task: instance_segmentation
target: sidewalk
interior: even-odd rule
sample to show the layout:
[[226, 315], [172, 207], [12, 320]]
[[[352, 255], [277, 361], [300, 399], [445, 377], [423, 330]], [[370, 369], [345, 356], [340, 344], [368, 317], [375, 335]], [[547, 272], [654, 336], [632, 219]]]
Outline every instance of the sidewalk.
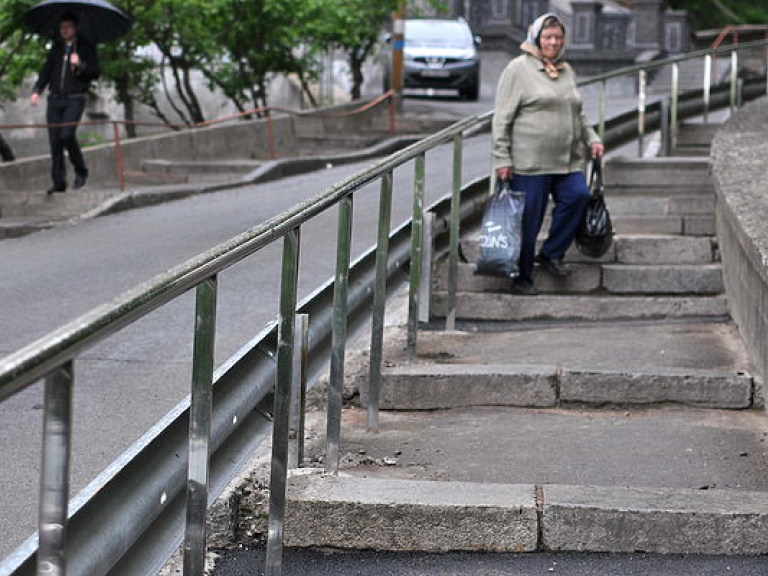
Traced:
[[[367, 359], [364, 353], [348, 360], [346, 386], [360, 393], [359, 407], [354, 402], [344, 410], [339, 476], [325, 476], [319, 468], [323, 462], [323, 415], [311, 415], [313, 446], [304, 469], [295, 472], [290, 481], [285, 534], [288, 547], [413, 552], [587, 552], [725, 555], [767, 555], [768, 481], [765, 477], [768, 432], [761, 381], [756, 379], [736, 327], [729, 318], [714, 224], [714, 198], [706, 158], [612, 159], [606, 165], [606, 185], [617, 232], [612, 251], [597, 263], [569, 253], [573, 274], [564, 281], [539, 271], [536, 280], [541, 296], [523, 297], [508, 294], [506, 282], [472, 275], [474, 227], [463, 230], [458, 309], [460, 332], [441, 330], [446, 309], [445, 258], [434, 266], [432, 324], [420, 333], [416, 359], [407, 358], [403, 324], [387, 328], [382, 384], [380, 432], [366, 433]], [[605, 573], [626, 573], [612, 565]]]

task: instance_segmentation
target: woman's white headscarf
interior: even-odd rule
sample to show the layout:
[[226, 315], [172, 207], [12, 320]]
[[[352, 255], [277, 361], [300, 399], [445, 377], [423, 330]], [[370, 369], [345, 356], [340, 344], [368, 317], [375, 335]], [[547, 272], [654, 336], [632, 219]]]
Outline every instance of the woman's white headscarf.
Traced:
[[522, 50], [534, 56], [543, 62], [549, 76], [554, 79], [559, 76], [559, 71], [563, 69], [562, 61], [565, 50], [565, 45], [560, 51], [554, 59], [548, 60], [544, 58], [541, 52], [539, 44], [539, 38], [545, 21], [549, 20], [547, 27], [559, 26], [565, 33], [565, 26], [556, 14], [552, 13], [546, 13], [538, 17], [529, 27], [526, 39], [521, 45]]

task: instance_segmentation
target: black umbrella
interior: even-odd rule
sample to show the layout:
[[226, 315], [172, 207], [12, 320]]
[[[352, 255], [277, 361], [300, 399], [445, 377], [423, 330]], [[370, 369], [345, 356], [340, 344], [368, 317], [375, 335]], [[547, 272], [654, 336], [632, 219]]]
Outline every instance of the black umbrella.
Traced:
[[26, 26], [40, 35], [54, 39], [60, 39], [59, 24], [63, 15], [74, 14], [78, 19], [78, 33], [94, 43], [108, 42], [126, 34], [131, 29], [131, 22], [127, 15], [105, 0], [81, 0], [77, 1], [47, 0], [27, 10], [24, 16]]

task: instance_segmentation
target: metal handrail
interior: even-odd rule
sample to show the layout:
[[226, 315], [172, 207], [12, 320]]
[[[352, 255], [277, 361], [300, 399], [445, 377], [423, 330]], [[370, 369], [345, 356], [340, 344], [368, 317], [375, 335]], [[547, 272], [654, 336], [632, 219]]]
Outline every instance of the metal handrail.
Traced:
[[[69, 415], [74, 378], [72, 368], [75, 358], [92, 346], [154, 310], [196, 287], [198, 292], [192, 396], [189, 409], [191, 454], [188, 481], [188, 566], [199, 566], [200, 553], [204, 552], [204, 512], [207, 471], [205, 459], [209, 446], [211, 412], [212, 346], [214, 338], [217, 274], [281, 238], [284, 242], [280, 334], [273, 327], [267, 334], [277, 352], [274, 437], [273, 467], [272, 512], [278, 512], [270, 521], [271, 545], [268, 554], [268, 574], [280, 574], [279, 558], [285, 491], [285, 460], [283, 439], [288, 433], [286, 394], [293, 376], [291, 367], [293, 318], [296, 312], [296, 261], [300, 245], [300, 227], [318, 214], [340, 205], [339, 254], [332, 319], [332, 394], [340, 395], [347, 326], [347, 289], [350, 271], [348, 257], [352, 194], [373, 181], [382, 180], [380, 223], [384, 221], [393, 170], [413, 160], [417, 165], [414, 187], [414, 213], [410, 254], [422, 254], [425, 241], [419, 231], [424, 224], [423, 165], [426, 151], [453, 140], [454, 152], [454, 174], [450, 213], [447, 225], [451, 268], [458, 265], [458, 236], [461, 206], [457, 201], [463, 199], [460, 168], [462, 137], [469, 131], [491, 120], [492, 111], [465, 119], [353, 175], [316, 196], [141, 285], [0, 361], [0, 402], [45, 376], [46, 380], [45, 415], [54, 425], [46, 428], [46, 450], [54, 456], [44, 458], [42, 511], [38, 560], [54, 572], [65, 564], [63, 538], [67, 523], [67, 503], [61, 496], [68, 492], [67, 470], [69, 459]], [[387, 243], [380, 240], [376, 248], [374, 318], [381, 317], [386, 301], [386, 281], [393, 267]], [[597, 76], [578, 82], [581, 87], [610, 79], [701, 56], [734, 49], [723, 47], [645, 64]], [[408, 328], [408, 345], [415, 348], [420, 304], [418, 284], [428, 281], [412, 268]], [[634, 120], [634, 113], [617, 119], [617, 141], [630, 138], [623, 125]], [[338, 448], [338, 431], [329, 427], [328, 454]], [[449, 290], [448, 317], [455, 310], [456, 286]], [[768, 45], [765, 41], [739, 45], [738, 50]], [[660, 123], [659, 106], [650, 106], [648, 112]], [[381, 360], [381, 351], [372, 350], [370, 358]], [[636, 115], [644, 122], [645, 105]], [[383, 329], [382, 322], [374, 322], [374, 331]], [[341, 404], [337, 402], [331, 408], [338, 413]], [[338, 463], [328, 462], [331, 471]], [[457, 273], [449, 274], [455, 284]], [[372, 374], [381, 368], [372, 365]], [[261, 395], [255, 404], [265, 401]], [[223, 442], [219, 431], [217, 443]]]

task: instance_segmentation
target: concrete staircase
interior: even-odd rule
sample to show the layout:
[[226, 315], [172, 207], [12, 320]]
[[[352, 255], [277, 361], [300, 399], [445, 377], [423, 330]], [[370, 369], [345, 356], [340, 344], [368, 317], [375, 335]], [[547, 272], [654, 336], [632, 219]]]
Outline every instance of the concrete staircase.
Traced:
[[[475, 231], [469, 230], [461, 244], [466, 261], [460, 265], [458, 318], [475, 321], [516, 321], [544, 319], [597, 320], [684, 317], [723, 317], [727, 314], [722, 275], [714, 232], [714, 192], [708, 180], [708, 164], [706, 159], [690, 158], [664, 158], [645, 160], [617, 158], [608, 162], [605, 169], [605, 183], [616, 235], [612, 249], [598, 262], [591, 261], [572, 249], [565, 260], [570, 261], [574, 273], [565, 279], [554, 277], [543, 271], [537, 273], [536, 284], [542, 295], [521, 300], [509, 293], [509, 280], [474, 276], [474, 266], [478, 253]], [[435, 276], [434, 309], [438, 317], [446, 312], [447, 262], [438, 262]]]
[[[768, 554], [768, 481], [765, 477], [767, 429], [760, 384], [751, 374], [750, 363], [728, 309], [714, 228], [715, 199], [705, 158], [674, 157], [645, 160], [614, 158], [606, 164], [606, 195], [617, 233], [612, 250], [599, 261], [591, 261], [572, 251], [567, 258], [575, 273], [563, 280], [537, 270], [536, 283], [543, 295], [532, 297], [510, 295], [508, 281], [472, 275], [477, 249], [472, 227], [463, 232], [458, 304], [459, 332], [440, 331], [439, 317], [445, 313], [446, 261], [436, 262], [433, 291], [435, 329], [420, 332], [416, 358], [406, 355], [404, 328], [388, 329], [382, 390], [381, 433], [366, 433], [364, 409], [349, 407], [344, 415], [342, 472], [337, 477], [302, 473], [291, 478], [285, 539], [290, 546], [443, 552], [456, 550], [517, 552], [528, 551], [648, 552], [684, 554]], [[348, 366], [348, 379], [359, 387], [363, 407], [367, 401], [367, 361]]]

